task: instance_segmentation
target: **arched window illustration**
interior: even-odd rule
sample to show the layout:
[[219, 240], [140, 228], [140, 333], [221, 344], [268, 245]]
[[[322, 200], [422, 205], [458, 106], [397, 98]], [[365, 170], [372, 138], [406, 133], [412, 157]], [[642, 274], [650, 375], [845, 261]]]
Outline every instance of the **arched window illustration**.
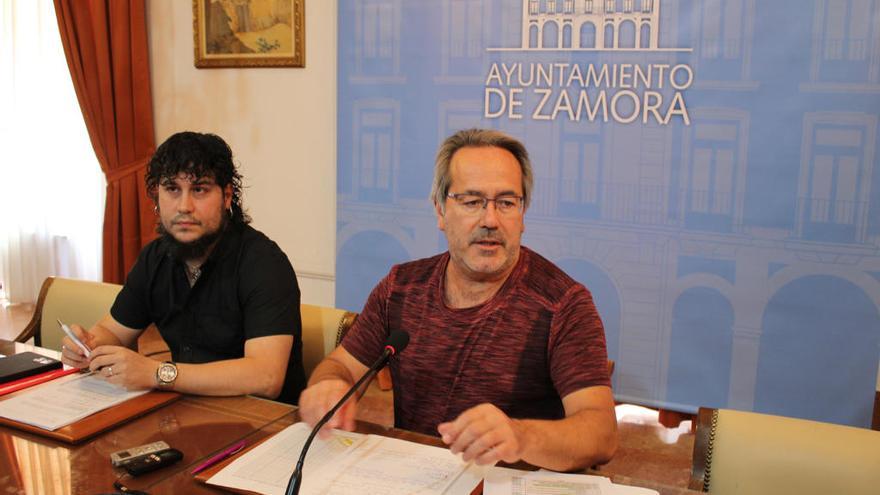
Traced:
[[[772, 296], [763, 315], [754, 405], [755, 411], [865, 427], [870, 427], [877, 368], [877, 350], [880, 343], [880, 319], [876, 301], [853, 283], [838, 277], [812, 274], [789, 282]], [[842, 403], [858, 404], [857, 408], [839, 408]], [[861, 415], [854, 416], [843, 413], [855, 409], [861, 411]]]
[[596, 26], [591, 22], [584, 22], [580, 28], [580, 48], [596, 48]]
[[411, 256], [393, 236], [385, 232], [377, 231], [364, 231], [356, 234], [346, 241], [339, 251], [337, 258], [337, 279], [346, 283], [336, 283], [336, 306], [350, 311], [360, 312], [371, 290], [388, 272], [393, 265], [410, 260]]
[[529, 48], [538, 48], [539, 34], [539, 27], [535, 24], [531, 24], [529, 28]]
[[615, 47], [615, 33], [614, 26], [611, 22], [605, 24], [604, 31], [604, 48], [610, 49]]
[[649, 23], [643, 23], [640, 29], [640, 34], [639, 38], [640, 44], [639, 48], [645, 49], [650, 47], [651, 33], [651, 27]]
[[563, 27], [562, 48], [572, 48], [572, 28], [570, 23], [566, 23]]
[[591, 293], [595, 304], [603, 323], [605, 333], [608, 358], [613, 360], [619, 364], [621, 303], [618, 290], [611, 278], [602, 269], [586, 260], [569, 258], [558, 261], [557, 265], [571, 277], [585, 286]]
[[619, 27], [618, 42], [618, 48], [636, 48], [636, 36], [635, 23], [628, 20], [621, 22]]
[[692, 406], [725, 407], [728, 401], [730, 382], [734, 313], [730, 302], [716, 288], [696, 287], [684, 291], [678, 298], [673, 306], [671, 346], [670, 351], [666, 399], [668, 403]]
[[553, 21], [548, 21], [543, 25], [542, 42], [542, 48], [558, 48], [558, 43], [559, 29], [557, 24]]

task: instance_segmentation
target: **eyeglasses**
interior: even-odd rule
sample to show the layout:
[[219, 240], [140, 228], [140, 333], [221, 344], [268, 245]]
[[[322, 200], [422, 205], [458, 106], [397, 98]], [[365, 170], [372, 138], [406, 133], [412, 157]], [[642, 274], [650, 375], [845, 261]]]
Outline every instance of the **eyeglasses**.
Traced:
[[461, 193], [448, 193], [447, 197], [453, 199], [460, 208], [467, 214], [478, 214], [482, 210], [487, 208], [489, 202], [493, 202], [497, 213], [502, 214], [522, 213], [523, 205], [523, 197], [514, 195], [501, 195], [494, 198], [488, 198], [479, 194]]

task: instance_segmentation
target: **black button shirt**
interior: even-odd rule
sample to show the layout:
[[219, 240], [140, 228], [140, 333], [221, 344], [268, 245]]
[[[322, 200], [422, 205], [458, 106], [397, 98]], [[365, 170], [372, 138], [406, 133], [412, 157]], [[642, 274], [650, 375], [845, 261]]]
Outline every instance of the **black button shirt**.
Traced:
[[274, 335], [294, 335], [294, 341], [284, 386], [278, 400], [294, 404], [305, 385], [305, 377], [302, 365], [302, 350], [299, 289], [294, 271], [287, 257], [274, 241], [247, 225], [229, 225], [201, 269], [201, 274], [194, 286], [190, 287], [183, 262], [172, 257], [165, 241], [157, 238], [144, 248], [111, 309], [111, 315], [119, 323], [130, 328], [143, 329], [153, 322], [169, 346], [174, 361], [185, 363], [203, 363], [244, 357], [244, 341], [253, 338]]

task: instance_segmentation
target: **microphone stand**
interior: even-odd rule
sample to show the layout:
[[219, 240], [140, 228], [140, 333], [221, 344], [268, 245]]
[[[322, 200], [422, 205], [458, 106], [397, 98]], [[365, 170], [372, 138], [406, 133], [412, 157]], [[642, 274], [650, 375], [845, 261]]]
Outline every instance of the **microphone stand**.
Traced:
[[327, 412], [315, 426], [306, 441], [303, 447], [294, 471], [289, 481], [286, 491], [286, 495], [298, 495], [302, 479], [302, 470], [306, 454], [314, 438], [318, 432], [333, 416], [336, 412], [361, 386], [365, 382], [375, 376], [381, 366], [395, 351], [391, 346], [386, 346], [381, 356], [377, 359], [369, 369], [349, 390], [335, 406]]

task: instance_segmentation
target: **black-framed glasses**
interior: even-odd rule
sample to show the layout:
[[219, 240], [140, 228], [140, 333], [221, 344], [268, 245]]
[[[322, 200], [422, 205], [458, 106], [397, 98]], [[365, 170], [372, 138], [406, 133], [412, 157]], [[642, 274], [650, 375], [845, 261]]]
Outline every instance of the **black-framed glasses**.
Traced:
[[460, 208], [467, 214], [477, 214], [488, 207], [489, 202], [493, 202], [497, 213], [503, 214], [522, 213], [524, 203], [522, 196], [508, 194], [500, 195], [494, 198], [489, 198], [482, 195], [469, 193], [448, 193], [447, 197], [453, 199]]

